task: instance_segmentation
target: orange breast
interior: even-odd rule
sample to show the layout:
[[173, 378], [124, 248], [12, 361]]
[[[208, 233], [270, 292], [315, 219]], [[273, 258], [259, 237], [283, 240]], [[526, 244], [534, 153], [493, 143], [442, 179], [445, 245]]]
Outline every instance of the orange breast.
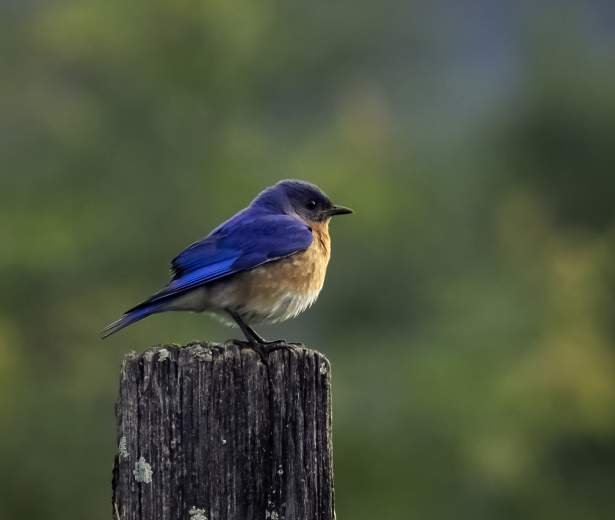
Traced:
[[328, 231], [328, 222], [312, 226], [313, 240], [309, 248], [302, 252], [294, 254], [290, 257], [266, 264], [260, 267], [245, 273], [250, 280], [250, 285], [253, 291], [261, 294], [270, 292], [287, 291], [317, 293], [322, 289], [330, 256], [330, 237]]
[[264, 264], [251, 270], [239, 273], [230, 279], [211, 286], [208, 290], [209, 307], [213, 309], [233, 309], [246, 321], [250, 323], [268, 322], [273, 323], [291, 318], [302, 312], [315, 302], [324, 284], [327, 266], [330, 258], [330, 239], [328, 231], [328, 222], [312, 226], [313, 240], [308, 249], [286, 258]]

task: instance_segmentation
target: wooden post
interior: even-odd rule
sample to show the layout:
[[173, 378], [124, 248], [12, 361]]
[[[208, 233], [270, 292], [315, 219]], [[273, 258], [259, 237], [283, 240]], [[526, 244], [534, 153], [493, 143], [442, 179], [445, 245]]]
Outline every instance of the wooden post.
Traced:
[[113, 511], [115, 520], [334, 520], [331, 420], [330, 364], [322, 354], [303, 347], [292, 346], [269, 353], [266, 365], [256, 353], [232, 341], [224, 345], [204, 343], [150, 348], [140, 355], [133, 353], [126, 356], [122, 367], [119, 399], [116, 407], [118, 446], [113, 475]]

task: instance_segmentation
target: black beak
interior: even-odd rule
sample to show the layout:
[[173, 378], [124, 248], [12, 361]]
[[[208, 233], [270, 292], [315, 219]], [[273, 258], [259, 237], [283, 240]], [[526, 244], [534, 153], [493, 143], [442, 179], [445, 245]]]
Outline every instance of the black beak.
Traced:
[[330, 217], [338, 215], [351, 214], [353, 213], [353, 210], [349, 208], [342, 206], [332, 206], [332, 207], [328, 209], [323, 212], [327, 217]]

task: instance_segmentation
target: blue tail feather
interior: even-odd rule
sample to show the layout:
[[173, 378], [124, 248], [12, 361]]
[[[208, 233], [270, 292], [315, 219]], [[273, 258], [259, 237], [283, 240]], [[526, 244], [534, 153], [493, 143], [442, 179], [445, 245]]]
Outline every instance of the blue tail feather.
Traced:
[[158, 304], [149, 304], [145, 303], [134, 308], [126, 312], [122, 317], [106, 326], [101, 333], [101, 337], [104, 339], [124, 328], [130, 325], [162, 310], [162, 305]]

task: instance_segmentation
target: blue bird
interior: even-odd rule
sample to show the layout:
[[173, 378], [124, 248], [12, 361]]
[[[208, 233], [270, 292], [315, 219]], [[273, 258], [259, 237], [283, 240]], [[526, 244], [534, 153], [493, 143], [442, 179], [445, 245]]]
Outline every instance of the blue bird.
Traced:
[[102, 333], [103, 339], [149, 315], [169, 311], [188, 311], [213, 313], [230, 325], [238, 325], [251, 346], [257, 348], [277, 342], [267, 342], [249, 326], [260, 323], [278, 323], [294, 317], [306, 310], [315, 302], [323, 286], [331, 248], [328, 226], [333, 216], [352, 213], [351, 209], [333, 204], [326, 194], [313, 184], [297, 180], [283, 180], [261, 192], [247, 207], [216, 228], [207, 236], [184, 249], [171, 263], [172, 278], [168, 285], [143, 302], [125, 312], [121, 318], [107, 326]]

